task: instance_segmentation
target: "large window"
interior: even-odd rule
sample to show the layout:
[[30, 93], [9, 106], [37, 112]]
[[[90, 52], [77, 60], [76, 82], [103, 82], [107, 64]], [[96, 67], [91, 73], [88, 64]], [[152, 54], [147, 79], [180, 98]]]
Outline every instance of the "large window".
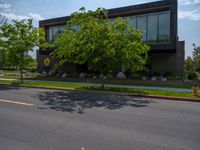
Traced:
[[163, 11], [165, 12], [160, 12], [152, 13], [141, 15], [132, 16], [128, 17], [129, 19], [129, 20], [128, 24], [139, 30], [142, 30], [143, 32], [143, 38], [142, 40], [150, 44], [168, 44], [170, 41], [170, 11]]
[[137, 17], [137, 28], [138, 30], [142, 30], [143, 34], [143, 36], [142, 41], [146, 41], [146, 30], [147, 24], [146, 19], [146, 15], [140, 15], [138, 16]]
[[148, 21], [147, 25], [148, 23], [147, 34], [148, 32], [147, 36], [148, 40], [147, 38], [148, 43], [153, 44], [157, 42], [158, 34], [158, 21], [157, 21], [158, 19], [157, 14], [153, 13], [155, 14], [149, 14], [148, 17], [147, 21]]
[[128, 25], [132, 26], [132, 27], [136, 28], [136, 16], [132, 16], [130, 17], [129, 18]]
[[170, 19], [169, 15], [170, 16], [168, 12], [162, 12], [164, 13], [159, 13], [158, 18], [159, 16], [159, 30], [158, 39], [159, 43], [165, 43], [169, 42], [170, 38]]
[[47, 39], [49, 43], [52, 43], [55, 38], [56, 38], [58, 34], [62, 33], [64, 30], [64, 25], [59, 25], [61, 26], [50, 26], [48, 30], [47, 31]]

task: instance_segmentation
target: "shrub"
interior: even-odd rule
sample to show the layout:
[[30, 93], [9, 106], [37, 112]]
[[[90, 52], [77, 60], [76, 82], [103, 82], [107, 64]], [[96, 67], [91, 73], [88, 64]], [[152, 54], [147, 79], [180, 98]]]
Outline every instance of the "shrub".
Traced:
[[197, 80], [200, 81], [200, 72], [196, 72], [197, 76]]
[[75, 72], [70, 72], [70, 74], [69, 72], [67, 76], [70, 77], [74, 78], [78, 77], [78, 74]]
[[161, 76], [161, 73], [157, 72], [153, 72], [153, 74], [151, 74], [155, 77], [157, 77]]
[[113, 79], [113, 75], [112, 74], [108, 74], [105, 76], [109, 79]]
[[170, 72], [166, 72], [162, 75], [165, 77], [169, 79], [175, 79], [176, 77], [177, 76], [173, 73]]
[[186, 75], [187, 79], [193, 80], [197, 79], [197, 73], [193, 71], [190, 71], [186, 72]]
[[139, 72], [140, 77], [149, 77], [150, 76], [149, 71], [150, 70], [146, 69]]
[[141, 76], [139, 74], [135, 73], [132, 75], [133, 80], [134, 79], [141, 79]]

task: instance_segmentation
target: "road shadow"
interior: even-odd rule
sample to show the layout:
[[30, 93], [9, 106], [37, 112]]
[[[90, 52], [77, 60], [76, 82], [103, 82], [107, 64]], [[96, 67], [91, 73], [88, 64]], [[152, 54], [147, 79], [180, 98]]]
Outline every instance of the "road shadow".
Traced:
[[16, 86], [11, 85], [13, 86], [7, 85], [0, 85], [0, 91], [5, 91], [12, 90], [16, 90], [20, 88]]
[[154, 102], [150, 99], [138, 98], [130, 96], [125, 96], [114, 94], [108, 94], [95, 92], [79, 91], [65, 91], [67, 92], [61, 91], [47, 91], [45, 92], [40, 92], [37, 96], [38, 99], [45, 105], [47, 106], [43, 107], [39, 107], [39, 109], [52, 109], [58, 111], [71, 112], [78, 111], [76, 112], [81, 113], [85, 112], [83, 110], [85, 109], [97, 107], [95, 108], [103, 108], [112, 110], [117, 109], [118, 109], [129, 106], [138, 108], [147, 106], [151, 103]]

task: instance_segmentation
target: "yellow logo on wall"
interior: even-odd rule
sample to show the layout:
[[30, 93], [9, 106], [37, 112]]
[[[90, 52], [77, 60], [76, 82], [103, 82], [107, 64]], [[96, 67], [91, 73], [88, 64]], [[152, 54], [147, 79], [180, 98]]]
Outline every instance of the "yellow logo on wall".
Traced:
[[50, 64], [50, 59], [49, 58], [45, 58], [44, 60], [44, 64], [47, 68]]

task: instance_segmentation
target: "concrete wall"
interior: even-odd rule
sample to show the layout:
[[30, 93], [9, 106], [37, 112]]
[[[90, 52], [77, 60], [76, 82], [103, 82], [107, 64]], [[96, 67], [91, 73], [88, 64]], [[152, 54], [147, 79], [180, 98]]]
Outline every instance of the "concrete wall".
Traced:
[[151, 58], [152, 66], [151, 64], [152, 72], [157, 72], [161, 73], [170, 72], [176, 74], [178, 76], [183, 76], [184, 71], [184, 67], [185, 51], [185, 45], [184, 41], [179, 41], [177, 44], [177, 49], [175, 53], [153, 53]]

